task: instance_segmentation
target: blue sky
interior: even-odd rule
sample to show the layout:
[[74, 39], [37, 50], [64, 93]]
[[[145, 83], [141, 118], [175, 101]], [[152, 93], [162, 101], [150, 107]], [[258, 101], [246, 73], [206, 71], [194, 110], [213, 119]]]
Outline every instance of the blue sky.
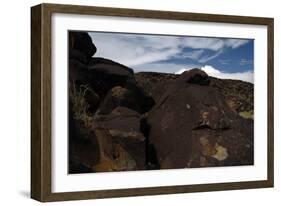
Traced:
[[194, 68], [200, 68], [212, 76], [225, 79], [239, 79], [244, 81], [253, 82], [254, 56], [254, 40], [246, 39], [217, 38], [205, 37], [179, 36], [151, 35], [138, 34], [118, 33], [92, 32], [88, 32], [97, 48], [97, 53], [93, 56], [107, 58], [118, 62], [132, 68], [135, 72], [144, 71], [149, 71], [169, 73], [175, 73], [179, 74], [186, 70]]

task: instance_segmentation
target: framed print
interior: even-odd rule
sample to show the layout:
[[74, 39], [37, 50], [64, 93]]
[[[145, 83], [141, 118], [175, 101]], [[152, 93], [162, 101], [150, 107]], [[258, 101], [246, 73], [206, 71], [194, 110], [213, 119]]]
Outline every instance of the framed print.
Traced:
[[273, 187], [274, 173], [273, 156], [274, 152], [273, 131], [273, 19], [268, 18], [160, 11], [66, 5], [48, 4], [41, 4], [31, 8], [31, 120], [31, 197], [41, 202], [144, 195], [150, 195], [242, 189]]

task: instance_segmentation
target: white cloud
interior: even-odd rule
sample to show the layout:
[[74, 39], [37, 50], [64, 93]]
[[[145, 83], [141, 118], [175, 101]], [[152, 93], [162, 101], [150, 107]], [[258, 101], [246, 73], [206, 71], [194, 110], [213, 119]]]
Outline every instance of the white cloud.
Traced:
[[[224, 48], [236, 48], [248, 42], [248, 40], [215, 38], [193, 37], [151, 35], [110, 33], [96, 32], [88, 32], [97, 48], [97, 52], [94, 56], [108, 58], [131, 67], [140, 65], [153, 63], [159, 61], [167, 60], [173, 57], [188, 58], [203, 63], [207, 62], [223, 53]], [[183, 48], [196, 49], [195, 51], [183, 52]], [[207, 49], [208, 51], [216, 54], [203, 54]]]
[[200, 66], [195, 64], [188, 64], [190, 65], [183, 64], [185, 65], [181, 64], [163, 63], [148, 63], [150, 64], [146, 64], [135, 66], [132, 68], [136, 71], [135, 72], [147, 71], [152, 72], [171, 73], [175, 73], [175, 71], [183, 70], [188, 69], [196, 68], [200, 68]]
[[208, 75], [216, 77], [220, 75], [221, 75], [222, 72], [221, 72], [213, 67], [208, 65], [204, 65], [206, 66], [201, 67], [201, 71], [202, 70], [208, 74]]
[[213, 38], [195, 37], [187, 37], [183, 39], [183, 44], [187, 47], [189, 47], [195, 49], [207, 49], [215, 51], [217, 51], [221, 49], [225, 46], [225, 41], [222, 39], [217, 38]]
[[[222, 79], [227, 79], [240, 80], [253, 83], [254, 81], [254, 75], [252, 71], [239, 72], [235, 73], [230, 73], [222, 72], [215, 68], [209, 65], [206, 65], [200, 68], [210, 76]], [[190, 68], [186, 68], [188, 69], [181, 69], [178, 71], [174, 73], [179, 74], [180, 74], [186, 71], [190, 70]]]
[[175, 74], [181, 74], [186, 71], [190, 70], [191, 69], [187, 69], [183, 68], [175, 72], [173, 73]]
[[181, 50], [179, 46], [178, 38], [174, 37], [171, 38], [164, 36], [134, 35], [124, 34], [100, 33], [90, 33], [91, 38], [92, 37], [93, 41], [97, 48], [97, 53], [94, 55], [101, 57], [108, 58], [128, 66], [134, 66], [168, 59], [180, 52]]
[[[128, 66], [132, 68], [137, 72], [142, 71], [150, 71], [168, 73], [174, 73], [179, 74], [187, 70], [194, 68], [200, 68], [205, 71], [208, 75], [223, 79], [236, 79], [249, 82], [253, 82], [253, 72], [249, 71], [236, 73], [229, 73], [223, 72], [211, 66], [207, 65], [201, 67], [200, 63], [205, 63], [219, 56], [228, 48], [235, 49], [247, 43], [249, 40], [237, 39], [215, 38], [193, 37], [150, 35], [144, 35], [95, 32], [89, 32], [90, 35], [97, 48], [97, 52], [94, 56], [107, 58]], [[161, 62], [172, 58], [174, 57], [180, 58], [182, 59], [187, 58], [199, 63], [198, 64], [190, 64], [188, 65], [180, 63], [169, 63]], [[251, 64], [250, 60], [241, 59], [240, 65]], [[188, 47], [189, 51], [184, 50]]]
[[196, 50], [188, 52], [186, 52], [181, 56], [187, 58], [194, 60], [198, 60], [199, 58], [200, 57], [201, 57], [204, 52], [204, 50], [202, 49], [198, 50]]
[[229, 47], [231, 47], [233, 49], [237, 48], [243, 45], [244, 44], [248, 43], [249, 41], [250, 40], [240, 39], [227, 39], [226, 41], [225, 39], [225, 44]]

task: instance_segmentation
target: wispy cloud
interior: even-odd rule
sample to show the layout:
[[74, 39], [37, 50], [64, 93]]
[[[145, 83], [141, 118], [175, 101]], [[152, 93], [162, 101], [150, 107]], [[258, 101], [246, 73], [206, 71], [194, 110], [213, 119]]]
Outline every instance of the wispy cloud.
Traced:
[[[109, 33], [88, 32], [97, 48], [97, 52], [94, 56], [98, 56], [111, 59], [131, 67], [141, 65], [150, 64], [155, 62], [168, 60], [174, 57], [191, 59], [200, 63], [204, 63], [221, 55], [225, 49], [229, 48], [234, 49], [246, 44], [249, 40], [235, 39], [214, 38], [200, 37], [187, 37], [177, 36], [145, 35]], [[186, 48], [194, 50], [192, 51], [184, 52]]]
[[198, 58], [198, 62], [203, 63], [207, 62], [217, 57], [223, 53], [223, 50], [220, 50], [215, 53], [211, 55], [207, 54], [208, 55], [202, 56], [199, 60]]
[[221, 49], [225, 46], [226, 46], [226, 43], [224, 39], [216, 38], [195, 37], [194, 37], [185, 37], [182, 42], [184, 46], [195, 49], [207, 49], [215, 51], [217, 51]]
[[182, 57], [188, 58], [193, 60], [197, 60], [203, 55], [204, 51], [203, 49], [199, 49], [201, 50], [196, 50], [188, 52], [183, 53]]
[[119, 62], [128, 66], [134, 66], [149, 63], [158, 62], [156, 61], [166, 60], [179, 53], [181, 50], [179, 46], [178, 38], [171, 38], [164, 36], [133, 35], [125, 34], [99, 33], [89, 33], [93, 41], [97, 48], [97, 52], [95, 56], [105, 57]]
[[[253, 83], [254, 81], [254, 75], [252, 71], [240, 72], [234, 73], [230, 73], [222, 72], [219, 70], [209, 65], [206, 65], [200, 68], [207, 73], [210, 76], [222, 79], [227, 79], [240, 80]], [[186, 71], [190, 70], [190, 68], [185, 68], [187, 69], [181, 69], [178, 71], [174, 73], [179, 74], [180, 74]]]
[[249, 40], [239, 39], [227, 39], [226, 41], [225, 39], [225, 43], [228, 47], [232, 47], [230, 48], [235, 49], [249, 42]]
[[[250, 40], [238, 39], [217, 38], [199, 37], [167, 36], [155, 35], [146, 35], [115, 33], [91, 32], [89, 33], [97, 48], [97, 52], [94, 56], [107, 58], [128, 66], [134, 69], [135, 72], [146, 71], [169, 73], [180, 73], [193, 68], [200, 68], [205, 71], [208, 75], [223, 79], [237, 79], [249, 82], [253, 82], [253, 71], [245, 71], [235, 68], [230, 68], [229, 71], [243, 71], [241, 72], [224, 72], [219, 69], [209, 65], [207, 65], [210, 60], [216, 59], [227, 51], [229, 50], [236, 49], [248, 43]], [[222, 57], [228, 59], [220, 59], [216, 62], [222, 65], [227, 65], [232, 66], [232, 60], [227, 57]], [[246, 57], [241, 59], [237, 66], [253, 64], [253, 60], [249, 59]]]

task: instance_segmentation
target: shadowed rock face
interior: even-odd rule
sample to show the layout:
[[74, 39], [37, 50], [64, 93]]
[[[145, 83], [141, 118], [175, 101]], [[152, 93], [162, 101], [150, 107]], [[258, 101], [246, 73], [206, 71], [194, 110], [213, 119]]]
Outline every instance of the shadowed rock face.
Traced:
[[76, 58], [83, 62], [83, 63], [87, 63], [96, 52], [97, 50], [95, 46], [92, 42], [91, 38], [87, 33], [81, 32], [69, 32], [69, 54], [70, 58]]
[[154, 104], [153, 98], [146, 94], [141, 87], [138, 86], [134, 77], [133, 70], [125, 66], [110, 60], [102, 58], [90, 57], [93, 53], [95, 46], [86, 47], [89, 42], [88, 34], [72, 34], [70, 35], [73, 46], [70, 48], [69, 63], [69, 81], [70, 87], [69, 110], [69, 136], [70, 142], [69, 153], [70, 157], [69, 164], [71, 173], [88, 172], [135, 170], [146, 169], [146, 139], [141, 130], [141, 115], [151, 109]]
[[109, 90], [115, 86], [121, 86], [125, 87], [131, 85], [129, 84], [134, 84], [134, 80], [133, 75], [131, 70], [118, 64], [112, 66], [112, 62], [111, 64], [102, 63], [94, 64], [93, 63], [87, 64], [82, 63], [76, 59], [70, 59], [69, 64], [69, 76], [75, 83], [79, 85], [84, 84], [89, 85], [99, 96], [104, 97]]
[[[107, 139], [107, 143], [104, 143], [102, 147], [103, 151], [107, 151], [106, 158], [110, 159], [115, 166], [112, 169], [116, 168], [116, 170], [126, 170], [145, 169], [146, 165], [145, 152], [145, 138], [140, 129], [140, 120], [141, 116], [138, 112], [131, 110], [125, 107], [117, 107], [108, 115], [96, 115], [95, 120], [96, 124], [95, 129], [103, 134], [99, 138], [104, 140]], [[116, 148], [120, 148], [120, 146], [123, 150], [123, 159]]]
[[[200, 167], [209, 166], [234, 165], [253, 164], [253, 133], [253, 126], [249, 121], [242, 118], [231, 110], [220, 93], [212, 87], [207, 86], [210, 79], [201, 71], [197, 73], [198, 70], [191, 70], [190, 72], [184, 73], [179, 77], [168, 85], [166, 90], [159, 101], [148, 114], [148, 123], [151, 127], [149, 138], [150, 144], [154, 145], [161, 168], [166, 168]], [[237, 151], [244, 151], [238, 154]]]
[[69, 105], [69, 173], [79, 173], [94, 172], [92, 166], [98, 163], [100, 158], [100, 150], [98, 141], [94, 131], [88, 125], [88, 128], [83, 120], [79, 120], [74, 118], [72, 102]]
[[114, 87], [109, 91], [105, 97], [103, 102], [100, 106], [98, 112], [100, 114], [106, 114], [110, 113], [113, 109], [119, 106], [127, 107], [140, 113], [144, 113], [148, 111], [154, 104], [154, 102], [152, 98], [148, 96], [136, 87], [130, 89], [124, 88], [120, 86], [115, 86], [117, 87]]
[[177, 81], [191, 84], [203, 85], [208, 86], [210, 82], [209, 76], [203, 71], [199, 69], [191, 69], [193, 70], [183, 72], [179, 77]]
[[132, 69], [113, 61], [102, 58], [92, 57], [96, 50], [87, 33], [70, 34], [69, 77], [70, 86], [69, 110], [69, 138], [70, 142], [69, 153], [69, 172], [74, 173], [135, 170], [152, 169], [166, 169], [204, 167], [246, 165], [253, 165], [253, 103], [253, 84], [232, 80], [222, 80], [210, 77], [200, 69], [195, 69], [185, 72], [180, 75], [148, 72], [135, 73]]

